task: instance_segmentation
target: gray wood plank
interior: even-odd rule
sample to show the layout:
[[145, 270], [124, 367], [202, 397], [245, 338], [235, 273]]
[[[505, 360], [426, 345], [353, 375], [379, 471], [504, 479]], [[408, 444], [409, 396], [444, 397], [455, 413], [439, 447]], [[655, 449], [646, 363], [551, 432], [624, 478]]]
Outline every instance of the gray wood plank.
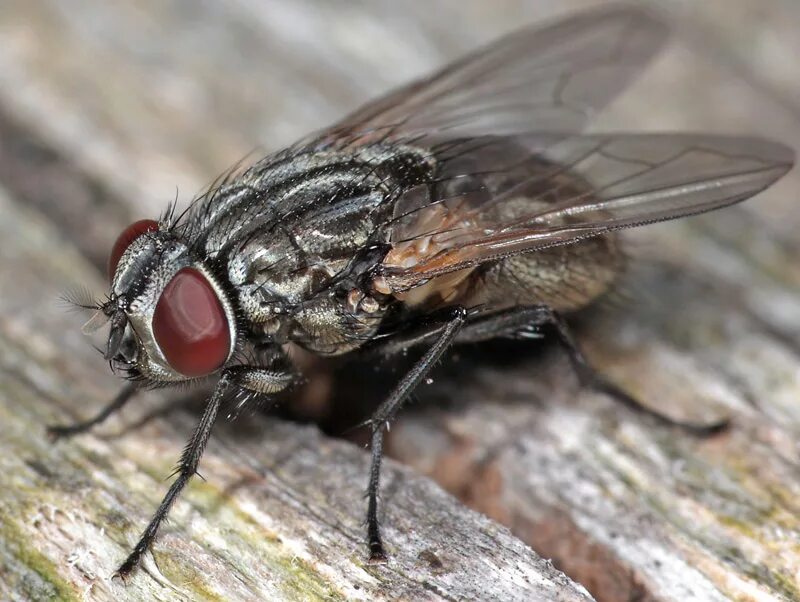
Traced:
[[[642, 267], [631, 272], [624, 290], [628, 300], [584, 317], [580, 336], [595, 363], [631, 390], [676, 415], [732, 415], [732, 431], [709, 440], [694, 440], [627, 411], [600, 396], [578, 391], [562, 361], [529, 357], [507, 367], [456, 363], [419, 396], [435, 401], [466, 397], [465, 407], [413, 408], [392, 429], [387, 445], [393, 455], [433, 478], [464, 501], [507, 526], [602, 599], [793, 599], [800, 596], [796, 570], [798, 454], [800, 367], [800, 271], [797, 266], [798, 176], [795, 172], [766, 194], [733, 210], [635, 233], [630, 244]], [[314, 0], [224, 3], [139, 2], [134, 8], [83, 0], [66, 9], [60, 2], [9, 0], [0, 23], [0, 105], [17, 126], [76, 169], [75, 182], [94, 183], [107, 192], [96, 199], [108, 237], [133, 216], [157, 215], [178, 186], [184, 200], [254, 147], [272, 150], [352, 109], [356, 104], [517, 26], [575, 8], [604, 3], [588, 0], [486, 3], [445, 0], [436, 4], [387, 2], [334, 4]], [[648, 74], [598, 121], [598, 129], [686, 129], [771, 136], [800, 148], [793, 66], [797, 5], [789, 1], [724, 0], [696, 3], [652, 1], [677, 23], [678, 38]], [[11, 187], [17, 199], [40, 198], [35, 205], [52, 217], [60, 198], [40, 190], [34, 195], [16, 179]], [[99, 264], [105, 243], [101, 232], [79, 247]], [[52, 325], [63, 337], [77, 337], [75, 328], [68, 333], [57, 316]], [[355, 452], [342, 470], [351, 470], [364, 457]], [[245, 441], [256, 449], [274, 436]], [[102, 368], [94, 364], [86, 377], [96, 380]], [[132, 434], [119, 445], [135, 446], [139, 435]], [[57, 220], [67, 238], [75, 227]], [[166, 438], [178, 450], [181, 435]]]
[[59, 292], [79, 282], [101, 286], [91, 267], [42, 216], [17, 204], [0, 188], [0, 237], [5, 255], [0, 270], [0, 440], [0, 598], [7, 600], [397, 600], [452, 600], [490, 598], [508, 600], [590, 600], [589, 595], [498, 524], [460, 504], [431, 481], [391, 462], [386, 468], [386, 536], [391, 539], [392, 563], [371, 566], [366, 559], [362, 525], [368, 457], [357, 446], [323, 437], [316, 429], [255, 416], [248, 420], [220, 424], [202, 462], [201, 473], [175, 507], [143, 569], [125, 583], [110, 577], [132, 546], [165, 491], [165, 482], [198, 416], [179, 411], [120, 437], [119, 430], [153, 408], [154, 399], [146, 400], [96, 434], [54, 444], [46, 438], [43, 425], [83, 416], [111, 396], [119, 385], [78, 334], [79, 318], [53, 308]]

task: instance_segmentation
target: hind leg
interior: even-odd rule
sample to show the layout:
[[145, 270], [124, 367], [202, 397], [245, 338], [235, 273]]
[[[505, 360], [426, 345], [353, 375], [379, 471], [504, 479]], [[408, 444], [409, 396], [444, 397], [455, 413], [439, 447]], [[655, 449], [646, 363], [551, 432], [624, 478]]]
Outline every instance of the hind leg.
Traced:
[[[699, 436], [712, 435], [725, 429], [730, 424], [727, 420], [711, 423], [701, 423], [677, 420], [664, 415], [652, 409], [608, 380], [591, 365], [583, 353], [562, 316], [551, 308], [545, 305], [512, 308], [483, 318], [476, 318], [464, 325], [455, 339], [455, 343], [471, 343], [484, 341], [496, 338], [536, 338], [543, 337], [542, 328], [552, 328], [565, 351], [582, 385], [608, 395], [632, 409], [656, 418], [659, 422], [672, 426], [677, 426]], [[437, 324], [414, 332], [401, 338], [394, 339], [379, 348], [385, 353], [390, 354], [433, 339], [443, 328]]]
[[457, 340], [459, 342], [475, 342], [496, 337], [507, 337], [514, 336], [522, 338], [541, 336], [538, 331], [542, 327], [552, 327], [565, 351], [582, 385], [609, 395], [630, 408], [654, 417], [663, 423], [682, 428], [694, 434], [702, 436], [712, 435], [725, 429], [730, 424], [727, 420], [711, 423], [700, 423], [676, 420], [657, 412], [609, 381], [590, 364], [583, 353], [563, 317], [549, 307], [541, 305], [531, 307], [515, 308], [494, 316], [475, 322], [464, 329]]

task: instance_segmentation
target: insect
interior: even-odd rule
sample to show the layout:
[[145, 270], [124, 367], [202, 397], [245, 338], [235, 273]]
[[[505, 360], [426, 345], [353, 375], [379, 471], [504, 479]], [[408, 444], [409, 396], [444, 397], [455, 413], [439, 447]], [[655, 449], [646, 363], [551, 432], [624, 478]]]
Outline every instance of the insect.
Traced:
[[121, 233], [109, 257], [110, 292], [87, 325], [88, 331], [110, 322], [105, 358], [130, 381], [110, 404], [90, 421], [50, 429], [56, 437], [84, 432], [124, 406], [139, 389], [217, 378], [215, 388], [179, 462], [174, 482], [118, 574], [125, 576], [137, 566], [177, 497], [195, 472], [223, 401], [234, 397], [238, 408], [289, 388], [299, 377], [284, 349], [291, 342], [323, 356], [373, 351], [390, 354], [416, 345], [425, 351], [369, 419], [372, 464], [368, 479], [367, 538], [370, 560], [386, 559], [378, 521], [378, 495], [384, 430], [420, 381], [452, 344], [535, 333], [544, 326], [553, 327], [583, 381], [633, 405], [637, 402], [593, 371], [574, 342], [562, 315], [582, 309], [610, 289], [624, 264], [615, 231], [726, 207], [762, 191], [791, 169], [794, 154], [787, 147], [763, 139], [690, 134], [580, 134], [592, 116], [611, 101], [652, 59], [667, 39], [667, 28], [647, 14], [629, 7], [583, 13], [534, 29], [524, 29], [365, 106], [333, 126], [223, 178], [178, 214], [173, 205], [160, 220], [137, 221]]

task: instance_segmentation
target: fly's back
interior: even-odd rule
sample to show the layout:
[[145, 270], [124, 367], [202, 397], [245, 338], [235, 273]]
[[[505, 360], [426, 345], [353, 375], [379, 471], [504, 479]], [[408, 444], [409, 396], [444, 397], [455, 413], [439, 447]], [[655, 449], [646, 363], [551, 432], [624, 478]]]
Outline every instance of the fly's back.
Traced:
[[[382, 258], [390, 241], [395, 200], [419, 182], [431, 180], [434, 165], [426, 151], [410, 147], [373, 145], [358, 149], [292, 149], [277, 157], [261, 162], [208, 194], [188, 216], [186, 231], [191, 245], [216, 266], [231, 288], [246, 323], [251, 330], [276, 342], [294, 339], [320, 352], [337, 353], [353, 348], [352, 341], [376, 328], [378, 307], [370, 301], [363, 303], [368, 291], [359, 292], [363, 274]], [[363, 320], [353, 316], [363, 309], [371, 309], [368, 327]], [[340, 331], [352, 330], [355, 319], [356, 334], [344, 337]]]

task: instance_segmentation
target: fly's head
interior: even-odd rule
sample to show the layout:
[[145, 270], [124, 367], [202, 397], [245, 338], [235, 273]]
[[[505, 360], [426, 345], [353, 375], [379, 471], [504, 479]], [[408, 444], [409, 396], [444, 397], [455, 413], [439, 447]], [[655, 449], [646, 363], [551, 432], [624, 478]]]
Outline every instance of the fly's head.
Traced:
[[110, 295], [84, 329], [90, 331], [109, 321], [110, 329], [104, 357], [132, 378], [142, 378], [153, 383], [177, 382], [203, 377], [216, 372], [230, 360], [236, 343], [236, 323], [232, 305], [218, 281], [203, 262], [193, 258], [186, 243], [168, 227], [152, 220], [142, 220], [131, 225], [121, 233], [112, 250], [109, 260]]

